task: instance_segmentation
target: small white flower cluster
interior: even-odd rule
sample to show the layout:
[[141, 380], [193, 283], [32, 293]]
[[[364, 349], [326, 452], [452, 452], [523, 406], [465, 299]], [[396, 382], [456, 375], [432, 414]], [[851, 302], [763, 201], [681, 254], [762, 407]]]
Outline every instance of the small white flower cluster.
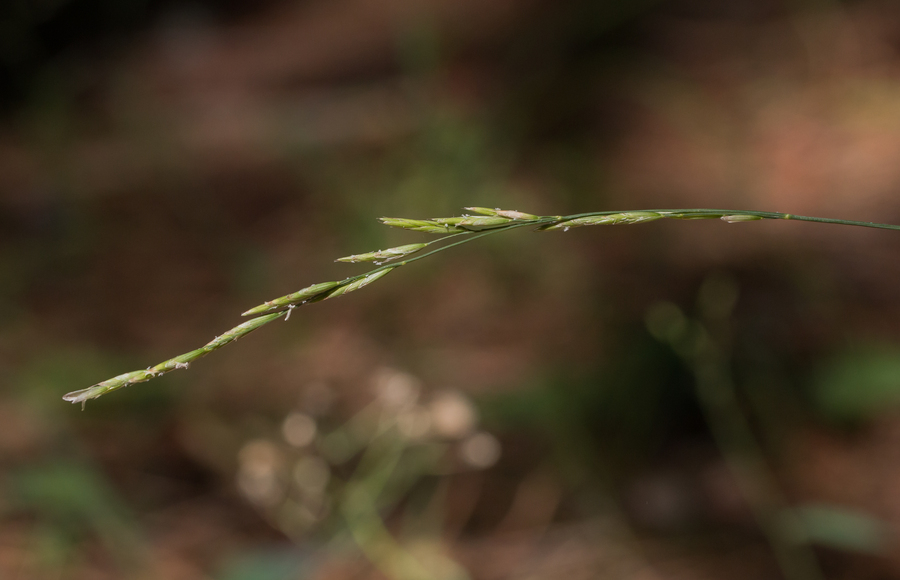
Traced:
[[[416, 480], [424, 476], [491, 467], [500, 459], [502, 445], [491, 433], [477, 429], [477, 411], [467, 396], [457, 390], [441, 390], [424, 397], [421, 381], [409, 373], [383, 367], [372, 375], [373, 401], [337, 428], [326, 430], [334, 397], [333, 390], [320, 381], [306, 388], [301, 406], [287, 414], [280, 423], [279, 435], [247, 441], [238, 452], [237, 487], [244, 497], [263, 511], [288, 535], [302, 534], [341, 508], [341, 502], [347, 501], [346, 490], [351, 483], [357, 487], [374, 465], [402, 475], [403, 480]], [[405, 490], [388, 494], [399, 502]]]
[[423, 441], [459, 442], [457, 456], [468, 467], [480, 469], [491, 467], [500, 458], [501, 444], [491, 433], [476, 430], [478, 419], [476, 410], [470, 400], [458, 390], [444, 390], [435, 392], [427, 403], [422, 403], [420, 381], [410, 374], [383, 368], [376, 377], [376, 389], [380, 400], [385, 409], [395, 411], [393, 419], [398, 432], [412, 441]]

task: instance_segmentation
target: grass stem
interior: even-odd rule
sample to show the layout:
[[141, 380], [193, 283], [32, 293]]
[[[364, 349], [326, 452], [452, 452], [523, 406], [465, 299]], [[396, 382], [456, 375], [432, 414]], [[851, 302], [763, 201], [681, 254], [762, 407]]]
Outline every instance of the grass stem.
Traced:
[[[591, 212], [564, 216], [536, 216], [515, 211], [483, 208], [470, 208], [477, 213], [494, 215], [412, 220], [397, 218], [382, 218], [382, 222], [393, 227], [428, 233], [448, 234], [425, 244], [439, 246], [432, 250], [395, 262], [389, 251], [382, 251], [378, 256], [387, 255], [386, 263], [366, 272], [337, 281], [315, 284], [297, 292], [274, 299], [247, 311], [242, 315], [254, 317], [219, 336], [205, 346], [173, 358], [146, 369], [125, 373], [83, 389], [66, 394], [63, 399], [84, 406], [85, 402], [126, 386], [156, 378], [174, 370], [185, 369], [194, 361], [283, 316], [287, 318], [294, 308], [352, 292], [375, 281], [394, 269], [491, 235], [525, 227], [535, 227], [539, 230], [563, 230], [590, 225], [611, 225], [640, 223], [660, 219], [708, 219], [719, 218], [729, 222], [761, 220], [765, 219], [802, 221], [893, 230], [900, 230], [900, 225], [814, 217], [782, 213], [742, 210], [704, 209], [668, 209]], [[396, 247], [398, 258], [404, 257], [403, 251]], [[448, 243], [452, 239], [458, 237], [463, 239]]]

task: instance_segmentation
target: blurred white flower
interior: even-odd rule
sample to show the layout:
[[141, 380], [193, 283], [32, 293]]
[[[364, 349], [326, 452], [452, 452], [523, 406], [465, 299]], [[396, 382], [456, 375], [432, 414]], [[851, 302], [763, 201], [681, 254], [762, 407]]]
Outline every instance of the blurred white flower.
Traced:
[[421, 389], [421, 382], [413, 375], [387, 368], [383, 368], [376, 373], [374, 379], [375, 388], [378, 398], [385, 408], [399, 411], [410, 407], [416, 403]]
[[501, 454], [501, 445], [497, 438], [486, 432], [480, 432], [473, 435], [462, 442], [459, 452], [460, 456], [464, 462], [473, 467], [481, 469], [490, 467], [496, 463]]
[[445, 391], [436, 395], [429, 406], [432, 427], [435, 433], [443, 438], [458, 439], [463, 437], [473, 430], [476, 423], [476, 415], [473, 406], [465, 396], [455, 391]]
[[283, 496], [283, 487], [278, 476], [279, 468], [282, 462], [281, 454], [277, 447], [269, 441], [260, 439], [251, 441], [245, 444], [238, 453], [239, 467], [237, 478], [237, 486], [247, 499], [254, 503], [264, 506], [270, 506], [279, 502]]
[[240, 470], [250, 473], [258, 474], [272, 472], [276, 471], [282, 460], [281, 452], [275, 444], [268, 440], [264, 439], [257, 439], [245, 443], [238, 452], [238, 458]]
[[311, 417], [303, 413], [293, 412], [286, 417], [282, 425], [282, 434], [286, 442], [295, 447], [304, 447], [313, 442], [317, 432], [317, 428], [315, 420]]

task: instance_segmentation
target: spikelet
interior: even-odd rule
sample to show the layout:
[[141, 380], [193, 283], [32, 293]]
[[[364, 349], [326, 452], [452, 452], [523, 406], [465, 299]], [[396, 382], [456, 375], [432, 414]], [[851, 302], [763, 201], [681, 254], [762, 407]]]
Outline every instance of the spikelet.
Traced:
[[456, 225], [460, 227], [486, 227], [502, 225], [510, 223], [510, 219], [498, 216], [473, 216], [462, 219]]
[[387, 226], [427, 233], [439, 234], [456, 233], [465, 231], [463, 229], [430, 220], [415, 220], [403, 218], [394, 218], [384, 217], [378, 219]]
[[725, 215], [721, 216], [721, 220], [730, 223], [735, 223], [751, 221], [755, 221], [765, 219], [759, 216], [753, 215], [738, 215]]
[[305, 303], [318, 296], [334, 288], [340, 284], [339, 280], [314, 284], [298, 291], [266, 302], [243, 313], [242, 316], [250, 316], [282, 309], [286, 307]]
[[392, 267], [374, 272], [350, 283], [339, 287], [326, 295], [323, 299], [330, 299], [359, 289], [368, 285], [386, 275], [395, 268]]
[[147, 369], [128, 372], [106, 380], [87, 388], [71, 392], [63, 396], [64, 400], [73, 403], [82, 403], [82, 408], [88, 400], [94, 399], [108, 393], [130, 385], [147, 381], [177, 369], [187, 369], [192, 361], [196, 360], [223, 346], [284, 315], [283, 311], [251, 319], [215, 338], [203, 347], [165, 361]]
[[484, 207], [478, 207], [474, 206], [472, 207], [465, 207], [464, 209], [481, 215], [490, 216], [496, 216], [498, 210]]
[[578, 227], [600, 225], [614, 225], [633, 224], [656, 220], [664, 217], [662, 213], [643, 211], [633, 211], [611, 214], [585, 217], [562, 221], [540, 228], [542, 230], [561, 230], [566, 231], [571, 228]]
[[497, 216], [505, 217], [509, 219], [523, 221], [539, 219], [539, 216], [514, 210], [501, 210], [497, 209], [496, 212]]
[[371, 252], [343, 257], [336, 260], [338, 262], [354, 263], [363, 262], [379, 262], [392, 260], [412, 254], [426, 247], [428, 243], [419, 243], [417, 244], [412, 244]]
[[520, 220], [522, 221], [539, 219], [540, 216], [538, 216], [514, 210], [503, 210], [499, 208], [494, 209], [481, 207], [467, 207], [463, 209], [486, 216], [503, 217], [512, 220]]

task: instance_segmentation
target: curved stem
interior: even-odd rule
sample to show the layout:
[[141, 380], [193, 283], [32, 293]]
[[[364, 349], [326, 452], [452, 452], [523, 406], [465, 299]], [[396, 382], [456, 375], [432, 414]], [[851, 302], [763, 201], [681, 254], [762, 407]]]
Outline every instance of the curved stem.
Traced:
[[[883, 229], [900, 231], [900, 225], [816, 217], [762, 211], [693, 208], [689, 209], [666, 209], [631, 211], [608, 211], [583, 213], [564, 216], [535, 216], [531, 219], [517, 219], [528, 214], [499, 211], [498, 215], [516, 214], [516, 219], [510, 217], [508, 222], [480, 227], [459, 226], [462, 230], [432, 241], [427, 245], [440, 244], [458, 236], [464, 239], [442, 245], [428, 252], [397, 262], [389, 262], [369, 271], [337, 281], [315, 285], [297, 293], [280, 298], [250, 310], [245, 315], [261, 314], [224, 333], [202, 347], [147, 368], [122, 374], [84, 389], [66, 394], [63, 399], [75, 403], [84, 402], [120, 388], [152, 379], [175, 370], [188, 368], [190, 363], [263, 326], [283, 317], [287, 320], [291, 310], [298, 306], [341, 295], [360, 288], [376, 280], [391, 270], [490, 235], [529, 226], [553, 227], [559, 229], [569, 229], [567, 222], [581, 220], [571, 226], [596, 225], [607, 223], [635, 223], [660, 219], [688, 219], [721, 218], [731, 221], [744, 221], [730, 218], [773, 219], [803, 221]], [[590, 220], [591, 217], [611, 216], [610, 220]]]
[[[737, 210], [697, 208], [693, 209], [660, 209], [642, 210], [647, 212], [663, 214], [663, 217], [675, 217], [666, 214], [671, 214], [688, 216], [693, 215], [712, 218], [737, 215], [758, 217], [764, 219], [802, 221], [873, 228], [900, 231], [900, 225], [830, 218], [808, 216], [785, 213], [748, 210]], [[626, 213], [633, 210], [626, 211], [610, 211], [584, 213], [558, 217], [559, 222], [578, 218], [611, 215]]]

